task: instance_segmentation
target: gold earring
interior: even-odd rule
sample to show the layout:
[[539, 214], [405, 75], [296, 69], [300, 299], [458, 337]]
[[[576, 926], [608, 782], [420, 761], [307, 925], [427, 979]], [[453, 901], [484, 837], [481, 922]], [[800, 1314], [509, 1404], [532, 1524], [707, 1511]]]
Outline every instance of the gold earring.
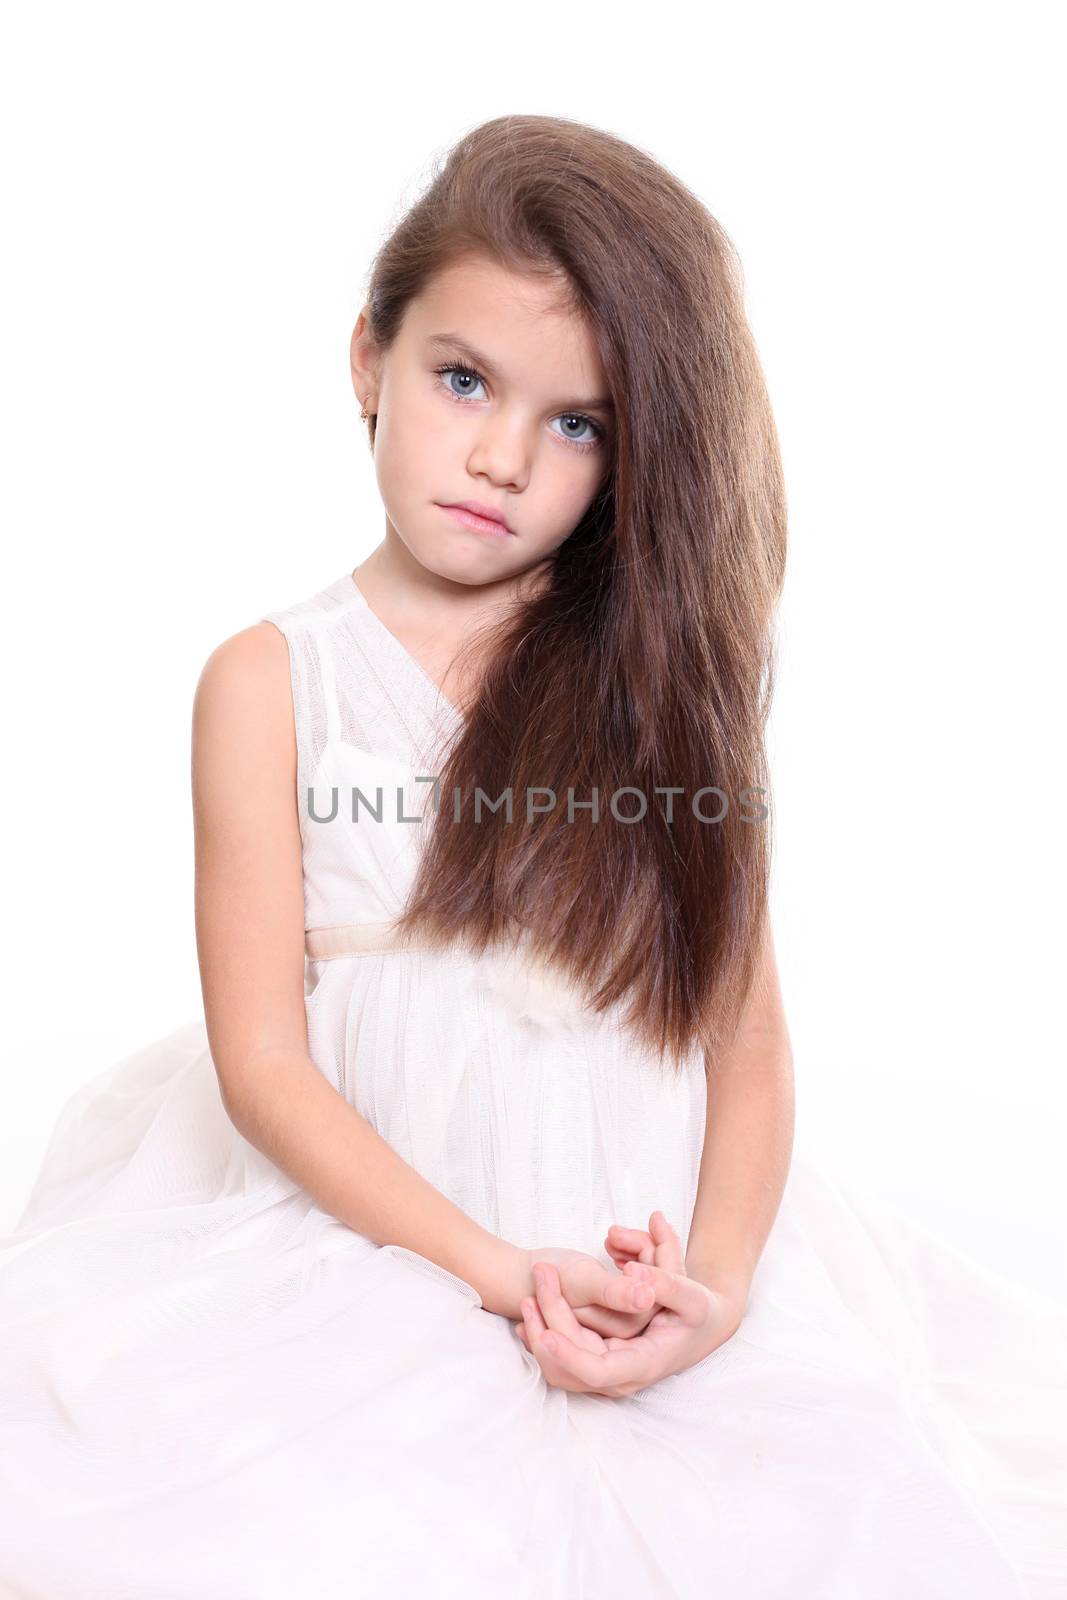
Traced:
[[360, 420], [364, 421], [368, 421], [368, 414], [366, 401], [361, 402]]

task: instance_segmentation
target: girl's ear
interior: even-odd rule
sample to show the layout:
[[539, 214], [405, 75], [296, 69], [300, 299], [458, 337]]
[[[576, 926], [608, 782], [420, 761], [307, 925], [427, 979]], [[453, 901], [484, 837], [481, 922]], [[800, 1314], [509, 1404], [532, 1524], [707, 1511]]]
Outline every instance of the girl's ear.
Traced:
[[359, 313], [350, 341], [350, 367], [354, 391], [361, 405], [366, 404], [369, 411], [376, 410], [376, 388], [378, 376], [377, 351], [369, 332], [365, 306]]

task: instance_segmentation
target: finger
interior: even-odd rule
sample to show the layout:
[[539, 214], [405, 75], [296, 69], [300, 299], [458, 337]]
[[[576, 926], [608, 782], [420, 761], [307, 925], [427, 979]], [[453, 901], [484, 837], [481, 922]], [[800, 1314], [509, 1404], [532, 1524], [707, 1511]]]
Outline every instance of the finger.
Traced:
[[654, 1246], [650, 1243], [639, 1252], [628, 1250], [620, 1250], [608, 1245], [607, 1250], [615, 1266], [621, 1271], [627, 1262], [633, 1260], [647, 1260], [650, 1264], [654, 1264]]
[[[650, 1310], [655, 1301], [655, 1294], [645, 1292], [646, 1285], [635, 1283], [620, 1270], [613, 1274], [604, 1270], [589, 1286], [587, 1304], [593, 1303], [604, 1306], [609, 1310], [625, 1313], [644, 1312]], [[634, 1258], [630, 1257], [622, 1265], [627, 1265]]]
[[690, 1325], [695, 1325], [704, 1319], [707, 1303], [706, 1291], [697, 1283], [680, 1272], [672, 1272], [657, 1266], [629, 1263], [624, 1272], [624, 1276], [647, 1284], [653, 1289], [655, 1299], [660, 1305], [676, 1312], [683, 1321]]
[[548, 1327], [563, 1332], [573, 1341], [581, 1341], [582, 1329], [567, 1298], [563, 1293], [558, 1271], [551, 1263], [541, 1263], [534, 1266], [535, 1293], [539, 1310]]
[[605, 1245], [615, 1264], [621, 1269], [626, 1260], [636, 1259], [650, 1264], [655, 1262], [655, 1244], [651, 1235], [644, 1230], [622, 1228], [614, 1224], [605, 1240]]
[[526, 1347], [546, 1372], [546, 1376], [559, 1370], [552, 1355], [542, 1342], [548, 1329], [536, 1299], [523, 1302], [525, 1341]]
[[651, 1231], [641, 1229], [619, 1228], [617, 1243], [630, 1257], [652, 1265], [656, 1258], [656, 1241]]
[[528, 1346], [532, 1351], [534, 1343], [546, 1330], [546, 1324], [542, 1315], [536, 1298], [523, 1300], [522, 1307], [524, 1320], [523, 1324]]
[[[621, 1271], [613, 1272], [590, 1258], [585, 1269], [573, 1276], [567, 1287], [575, 1305], [601, 1304], [611, 1310], [628, 1313], [649, 1311], [656, 1298], [640, 1291], [645, 1287], [625, 1278]], [[570, 1320], [573, 1310], [570, 1298], [563, 1294], [558, 1270], [552, 1262], [534, 1262], [535, 1292], [542, 1310], [550, 1323], [561, 1328], [573, 1338], [575, 1334]], [[549, 1295], [540, 1289], [538, 1275], [545, 1272]], [[549, 1304], [556, 1306], [557, 1321], [546, 1311]]]
[[[516, 1334], [525, 1349], [536, 1356], [537, 1352], [533, 1348], [533, 1339], [540, 1337], [535, 1330], [531, 1338], [531, 1327], [535, 1313], [528, 1313], [524, 1311], [522, 1319], [515, 1324]], [[544, 1326], [543, 1319], [540, 1319], [542, 1330]]]
[[646, 1385], [652, 1374], [651, 1359], [647, 1348], [642, 1348], [638, 1341], [625, 1341], [605, 1347], [603, 1351], [590, 1351], [580, 1348], [558, 1331], [546, 1330], [542, 1343], [547, 1352], [563, 1371], [588, 1387], [601, 1392], [608, 1392], [617, 1386], [626, 1386], [635, 1390]]
[[613, 1224], [609, 1229], [607, 1239], [615, 1246], [622, 1249], [635, 1252], [652, 1241], [651, 1233], [643, 1229], [635, 1229]]
[[564, 1387], [574, 1390], [581, 1390], [584, 1386], [581, 1380], [571, 1373], [558, 1361], [545, 1340], [550, 1333], [536, 1299], [523, 1302], [527, 1333], [527, 1347], [538, 1362], [547, 1382], [556, 1387]]
[[674, 1272], [684, 1272], [684, 1252], [679, 1234], [669, 1223], [662, 1211], [654, 1211], [649, 1219], [650, 1231], [656, 1247], [654, 1256], [649, 1264], [658, 1265]]
[[[655, 1294], [648, 1285], [636, 1283], [628, 1276], [623, 1276], [621, 1268], [618, 1275], [621, 1288], [610, 1280], [598, 1291], [600, 1300], [586, 1303], [602, 1306], [608, 1319], [618, 1316], [626, 1326], [636, 1316], [640, 1316], [650, 1312], [655, 1304]], [[624, 1261], [622, 1267], [628, 1266], [629, 1262]]]
[[652, 1309], [627, 1313], [617, 1312], [595, 1305], [584, 1305], [574, 1308], [577, 1320], [584, 1328], [593, 1330], [605, 1338], [611, 1334], [626, 1339], [644, 1331], [652, 1315]]
[[[644, 1286], [631, 1286], [620, 1276], [619, 1280], [624, 1286], [643, 1291], [648, 1306], [639, 1311], [615, 1311], [602, 1306], [597, 1300], [581, 1300], [572, 1305], [569, 1296], [575, 1289], [570, 1283], [566, 1293], [555, 1269], [550, 1269], [549, 1278], [555, 1273], [561, 1296], [558, 1314], [543, 1300], [540, 1307], [549, 1327], [566, 1333], [572, 1342], [587, 1350], [602, 1350], [606, 1334], [630, 1338], [644, 1331], [655, 1309], [653, 1293]], [[594, 1293], [600, 1294], [605, 1277], [603, 1270], [595, 1273]]]

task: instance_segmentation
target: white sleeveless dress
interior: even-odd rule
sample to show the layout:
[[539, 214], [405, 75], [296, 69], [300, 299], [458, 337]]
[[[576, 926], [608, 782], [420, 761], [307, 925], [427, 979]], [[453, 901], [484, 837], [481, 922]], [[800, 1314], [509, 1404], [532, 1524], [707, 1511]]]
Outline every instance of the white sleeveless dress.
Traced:
[[[1066, 1318], [1054, 1301], [994, 1278], [893, 1213], [830, 1181], [799, 1150], [737, 1334], [697, 1365], [624, 1399], [549, 1388], [508, 1319], [485, 1310], [473, 1286], [409, 1250], [368, 1240], [327, 1214], [237, 1132], [224, 1114], [202, 1019], [152, 1042], [89, 1082], [65, 1105], [19, 1227], [0, 1243], [0, 1594], [13, 1600], [325, 1600], [399, 1596], [573, 1600], [1042, 1600], [1067, 1596]], [[657, 1207], [688, 1237], [704, 1130], [705, 1082], [699, 1053], [674, 1076], [631, 1040], [615, 1012], [596, 1018], [567, 983], [515, 954], [399, 948], [388, 932], [413, 878], [425, 810], [460, 714], [375, 614], [348, 573], [305, 602], [268, 615], [289, 642], [306, 896], [308, 1040], [315, 1065], [402, 1157], [486, 1228], [520, 1246], [577, 1246], [610, 1265], [602, 1240], [612, 1221], [642, 1227]], [[350, 819], [353, 787], [383, 816]]]

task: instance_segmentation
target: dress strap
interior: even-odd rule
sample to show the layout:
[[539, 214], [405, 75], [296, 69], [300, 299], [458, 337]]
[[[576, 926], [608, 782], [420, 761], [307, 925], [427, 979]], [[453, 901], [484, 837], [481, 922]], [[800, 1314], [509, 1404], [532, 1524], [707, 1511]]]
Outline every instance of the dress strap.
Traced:
[[428, 948], [408, 938], [402, 938], [392, 921], [334, 925], [305, 930], [305, 951], [308, 958], [316, 961], [399, 950], [415, 950]]
[[327, 636], [327, 630], [321, 628], [317, 633], [315, 641], [318, 657], [320, 681], [326, 720], [326, 732], [328, 741], [332, 743], [339, 741], [341, 736], [340, 713], [333, 657], [333, 640]]

